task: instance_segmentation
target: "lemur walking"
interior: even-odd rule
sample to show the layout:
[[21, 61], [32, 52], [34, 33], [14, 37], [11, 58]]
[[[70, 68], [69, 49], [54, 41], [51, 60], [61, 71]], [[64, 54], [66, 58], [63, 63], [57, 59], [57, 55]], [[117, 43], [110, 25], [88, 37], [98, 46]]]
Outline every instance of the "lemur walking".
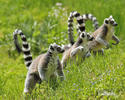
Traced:
[[68, 35], [70, 44], [73, 45], [75, 42], [73, 36], [73, 20], [75, 17], [78, 23], [78, 31], [79, 35], [80, 33], [85, 31], [85, 21], [90, 20], [93, 22], [93, 27], [94, 25], [95, 30], [99, 28], [98, 22], [96, 18], [97, 17], [95, 17], [91, 14], [85, 14], [82, 16], [79, 15], [81, 14], [76, 11], [72, 11], [74, 12], [71, 12], [69, 17], [68, 18]]
[[[44, 54], [42, 54], [35, 58], [31, 63], [28, 69], [27, 76], [26, 75], [25, 85], [24, 92], [25, 94], [30, 93], [31, 93], [37, 82], [38, 83], [44, 81], [44, 80], [47, 81], [50, 79], [55, 78], [58, 76], [60, 76], [60, 79], [63, 80], [64, 80], [65, 76], [64, 77], [63, 69], [60, 62], [58, 55], [59, 53], [63, 53], [64, 51], [64, 49], [60, 46], [55, 43], [54, 43], [50, 45], [48, 51]], [[23, 33], [22, 32], [21, 30], [15, 30], [14, 35], [16, 34], [23, 34], [23, 35], [20, 36], [23, 37], [21, 36], [25, 37], [25, 39], [22, 39], [23, 42], [26, 42], [26, 38]], [[15, 44], [19, 50], [19, 46], [17, 45], [17, 41], [16, 39]], [[24, 45], [23, 48], [25, 48]], [[26, 55], [25, 52], [24, 55]], [[15, 36], [14, 37], [15, 39]], [[30, 52], [30, 49], [29, 50]], [[26, 60], [25, 61], [26, 63]]]
[[114, 29], [117, 25], [117, 24], [111, 15], [110, 17], [105, 19], [103, 25], [99, 27], [96, 31], [92, 33], [92, 35], [95, 39], [94, 40], [89, 42], [88, 44], [88, 48], [92, 51], [96, 51], [100, 50], [105, 47], [108, 48], [109, 48], [109, 41], [112, 40], [113, 40], [117, 43], [112, 43], [113, 45], [117, 45], [119, 42], [119, 40], [117, 36], [116, 37], [114, 33]]
[[61, 63], [64, 69], [65, 66], [66, 68], [66, 64], [68, 60], [76, 60], [76, 57], [81, 58], [83, 58], [85, 55], [86, 57], [86, 55], [88, 52], [89, 51], [87, 47], [86, 48], [86, 44], [88, 41], [92, 41], [94, 38], [87, 33], [83, 32], [82, 32], [75, 43], [68, 49], [67, 48], [63, 54], [63, 56], [61, 62]]

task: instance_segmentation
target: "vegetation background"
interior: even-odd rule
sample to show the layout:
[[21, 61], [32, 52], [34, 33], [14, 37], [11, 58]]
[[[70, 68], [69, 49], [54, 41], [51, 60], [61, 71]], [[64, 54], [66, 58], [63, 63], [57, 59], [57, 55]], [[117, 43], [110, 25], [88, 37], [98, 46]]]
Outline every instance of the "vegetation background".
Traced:
[[[0, 100], [20, 100], [24, 99], [23, 93], [24, 83], [27, 71], [27, 70], [24, 64], [23, 55], [19, 55], [16, 51], [13, 43], [13, 39], [12, 32], [17, 28], [22, 29], [24, 33], [27, 37], [30, 44], [32, 48], [32, 53], [34, 58], [40, 54], [46, 51], [50, 43], [55, 42], [59, 44], [68, 44], [67, 24], [67, 20], [70, 12], [75, 10], [81, 13], [81, 14], [90, 13], [97, 17], [100, 25], [103, 23], [104, 18], [108, 17], [112, 14], [118, 24], [119, 24], [117, 28], [115, 33], [121, 40], [119, 46], [111, 46], [111, 48], [105, 51], [105, 55], [96, 57], [92, 56], [84, 61], [83, 63], [78, 66], [74, 63], [70, 65], [64, 70], [66, 78], [66, 80], [62, 82], [58, 82], [58, 86], [54, 90], [49, 83], [44, 82], [40, 85], [41, 86], [37, 85], [33, 92], [32, 97], [29, 99], [36, 100], [82, 100], [86, 99], [90, 100], [99, 99], [116, 99], [120, 100], [125, 98], [125, 60], [124, 62], [125, 56], [125, 33], [124, 35], [125, 30], [124, 25], [125, 27], [125, 0], [0, 0]], [[94, 28], [92, 27], [92, 23], [88, 21], [86, 24], [87, 31], [94, 31]], [[74, 34], [76, 39], [78, 37]]]

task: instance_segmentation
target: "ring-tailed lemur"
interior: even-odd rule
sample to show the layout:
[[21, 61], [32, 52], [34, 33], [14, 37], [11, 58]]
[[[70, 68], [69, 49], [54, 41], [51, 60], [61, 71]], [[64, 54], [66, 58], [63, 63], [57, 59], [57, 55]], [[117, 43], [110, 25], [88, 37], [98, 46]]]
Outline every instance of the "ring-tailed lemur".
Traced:
[[24, 94], [25, 93], [31, 93], [33, 89], [34, 88], [36, 83], [39, 83], [39, 81], [45, 81], [43, 80], [48, 81], [49, 79], [56, 78], [59, 74], [61, 81], [65, 79], [65, 76], [64, 75], [62, 66], [59, 60], [58, 53], [63, 53], [64, 51], [64, 49], [58, 45], [54, 43], [55, 44], [51, 44], [49, 47], [48, 51], [44, 54], [39, 55], [37, 58], [35, 58], [29, 68], [25, 82]]
[[[60, 76], [60, 79], [63, 80], [65, 79], [64, 72], [63, 74], [63, 69], [58, 56], [59, 53], [63, 53], [64, 51], [64, 49], [60, 46], [55, 43], [54, 43], [50, 45], [48, 51], [44, 54], [42, 54], [37, 57], [32, 61], [31, 62], [29, 66], [27, 66], [28, 68], [27, 76], [25, 82], [24, 94], [25, 93], [31, 93], [31, 92], [35, 86], [36, 83], [42, 83], [40, 82], [46, 80], [46, 81], [50, 79], [55, 78], [58, 76]], [[18, 51], [23, 51], [24, 53], [24, 55], [25, 59], [28, 55], [32, 55], [30, 53], [30, 49], [28, 43], [27, 43], [25, 35], [23, 34], [21, 30], [18, 30], [16, 29], [13, 34], [14, 36], [14, 42]], [[17, 35], [18, 34], [20, 35], [23, 42], [23, 46], [22, 47], [23, 49], [21, 50], [18, 44]], [[31, 56], [30, 56], [31, 58], [33, 57]], [[27, 62], [27, 60], [24, 61]]]
[[117, 45], [119, 42], [119, 40], [117, 36], [116, 37], [114, 33], [114, 29], [117, 25], [117, 24], [111, 15], [110, 17], [105, 19], [104, 22], [104, 24], [98, 28], [95, 32], [92, 33], [92, 35], [95, 39], [94, 40], [89, 42], [88, 44], [88, 48], [92, 51], [96, 51], [100, 50], [105, 47], [108, 48], [109, 48], [109, 41], [112, 40], [113, 40], [117, 43], [112, 43], [113, 45]]
[[[108, 19], [107, 17], [107, 21], [109, 21], [109, 23], [105, 24], [107, 23], [103, 23], [108, 26], [108, 31], [111, 30], [112, 30], [112, 32], [108, 32], [108, 34], [112, 34], [113, 34], [112, 37], [113, 40], [117, 42], [115, 43], [118, 44], [119, 43], [119, 39], [114, 35], [114, 27], [113, 26], [115, 25], [113, 25], [115, 22], [116, 23], [113, 18], [111, 15]], [[89, 15], [83, 15], [83, 19], [86, 20], [88, 18], [92, 19], [95, 24], [92, 26], [95, 26], [95, 30], [97, 30], [93, 33], [93, 36], [95, 38], [96, 38], [97, 41], [97, 39], [99, 36], [97, 38], [96, 37], [96, 35], [94, 35], [95, 34], [99, 34], [97, 33], [101, 34], [106, 32], [103, 32], [99, 33], [98, 30], [102, 30], [105, 27], [102, 28], [98, 26], [98, 22], [97, 21], [95, 16], [94, 18], [91, 14]], [[100, 45], [100, 46], [96, 43], [98, 42], [92, 42], [91, 40], [91, 43], [90, 41], [88, 46], [92, 51], [92, 49], [97, 49], [95, 50], [94, 50], [94, 54], [96, 54], [97, 51], [102, 54], [103, 54], [104, 51], [101, 46], [103, 45]], [[80, 27], [80, 23], [82, 26], [81, 25], [82, 28], [79, 27], [80, 32], [81, 31], [84, 29], [85, 31], [84, 24], [85, 21], [79, 21], [78, 23]], [[74, 41], [73, 36], [74, 35], [70, 34], [73, 33], [73, 32], [70, 33], [70, 32], [69, 30], [69, 36], [70, 44], [74, 43], [70, 41], [72, 40], [73, 41]], [[105, 36], [108, 38], [107, 41], [111, 40], [111, 37], [109, 35]], [[78, 15], [81, 15], [79, 14], [75, 13]], [[114, 42], [113, 45], [115, 45]], [[113, 24], [112, 24], [110, 23], [114, 23]], [[102, 26], [104, 26], [103, 24]]]
[[80, 33], [85, 31], [85, 21], [90, 20], [93, 22], [93, 26], [95, 27], [95, 30], [99, 28], [98, 22], [96, 18], [97, 17], [95, 17], [91, 14], [85, 14], [82, 16], [79, 15], [81, 14], [76, 11], [72, 11], [74, 12], [71, 12], [69, 17], [68, 18], [68, 35], [70, 44], [73, 45], [74, 44], [73, 31], [73, 21], [74, 17], [75, 17], [78, 23], [78, 31], [79, 35]]
[[[24, 53], [24, 56], [25, 64], [27, 68], [27, 70], [32, 62], [32, 56], [30, 52], [30, 47], [25, 36], [21, 30], [16, 29], [13, 33], [14, 45], [15, 43], [16, 48], [19, 53], [22, 52]], [[20, 35], [21, 36], [22, 44], [22, 50], [20, 47], [18, 41], [17, 35]]]
[[70, 60], [75, 60], [76, 56], [82, 58], [87, 54], [89, 50], [86, 46], [86, 45], [88, 41], [92, 41], [94, 38], [92, 36], [85, 32], [82, 32], [75, 43], [68, 49], [67, 48], [63, 54], [63, 56], [61, 62], [62, 66], [65, 67], [67, 62], [67, 60], [72, 59]]

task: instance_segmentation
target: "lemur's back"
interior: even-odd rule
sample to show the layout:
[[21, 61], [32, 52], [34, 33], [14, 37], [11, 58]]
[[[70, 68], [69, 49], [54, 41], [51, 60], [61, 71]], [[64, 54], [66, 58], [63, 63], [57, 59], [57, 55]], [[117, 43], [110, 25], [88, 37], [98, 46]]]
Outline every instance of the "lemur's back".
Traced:
[[92, 33], [92, 35], [95, 39], [96, 37], [99, 33], [102, 33], [103, 29], [102, 30], [103, 24], [102, 26], [97, 29], [97, 30]]
[[40, 55], [34, 59], [32, 63], [29, 68], [29, 71], [32, 73], [37, 73], [38, 71], [38, 65], [41, 59], [44, 59], [45, 54], [42, 54]]

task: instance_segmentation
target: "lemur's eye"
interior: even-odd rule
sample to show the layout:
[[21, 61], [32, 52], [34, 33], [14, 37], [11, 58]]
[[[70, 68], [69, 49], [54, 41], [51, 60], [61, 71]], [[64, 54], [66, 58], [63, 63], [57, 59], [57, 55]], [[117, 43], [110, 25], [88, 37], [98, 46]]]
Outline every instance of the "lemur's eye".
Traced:
[[61, 48], [59, 47], [57, 47], [57, 51], [61, 51]]
[[108, 24], [108, 20], [105, 20], [105, 23]]
[[110, 21], [110, 24], [113, 24], [114, 22], [115, 21]]
[[87, 38], [90, 38], [90, 36], [91, 35], [87, 34]]
[[92, 37], [88, 40], [91, 41], [95, 38], [93, 37]]

